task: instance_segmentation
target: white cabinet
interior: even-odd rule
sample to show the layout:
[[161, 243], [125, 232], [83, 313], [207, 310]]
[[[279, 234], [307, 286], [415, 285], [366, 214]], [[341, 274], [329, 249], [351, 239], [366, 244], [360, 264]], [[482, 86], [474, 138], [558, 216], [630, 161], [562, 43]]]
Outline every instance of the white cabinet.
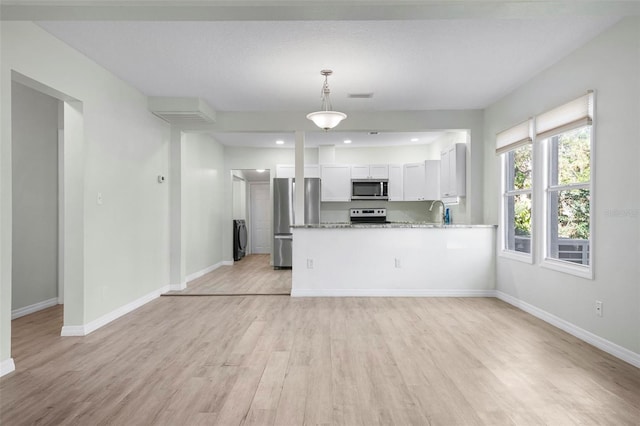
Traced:
[[416, 163], [409, 163], [404, 165], [403, 177], [404, 189], [404, 201], [413, 201], [434, 200], [440, 198], [439, 184], [439, 179], [440, 169], [439, 165], [440, 161], [436, 160], [425, 160], [427, 161]]
[[[276, 177], [281, 178], [295, 178], [295, 165], [276, 165]], [[304, 177], [319, 178], [320, 176], [320, 166], [311, 164], [312, 165], [304, 165]]]
[[404, 201], [403, 169], [403, 164], [390, 164], [388, 168], [388, 172], [389, 176], [388, 181], [388, 191], [389, 201]]
[[325, 202], [348, 202], [351, 198], [351, 165], [321, 165], [321, 200]]
[[459, 143], [452, 146], [446, 150], [441, 152], [440, 188], [441, 197], [445, 199], [462, 196], [466, 196], [466, 144]]
[[389, 179], [389, 168], [387, 164], [376, 164], [372, 165], [351, 165], [351, 179]]
[[321, 177], [320, 172], [320, 166], [316, 164], [317, 165], [305, 165], [304, 168], [304, 177], [307, 178], [319, 178]]

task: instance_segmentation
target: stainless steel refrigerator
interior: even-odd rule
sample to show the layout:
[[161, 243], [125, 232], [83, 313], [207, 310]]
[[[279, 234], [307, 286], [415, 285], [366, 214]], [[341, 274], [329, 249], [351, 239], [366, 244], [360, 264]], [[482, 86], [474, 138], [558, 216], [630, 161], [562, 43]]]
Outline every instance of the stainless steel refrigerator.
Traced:
[[[273, 258], [274, 264], [274, 268], [278, 269], [283, 268], [290, 268], [292, 265], [292, 231], [291, 227], [295, 222], [295, 213], [294, 209], [296, 188], [295, 179], [291, 178], [273, 178], [273, 198], [274, 202], [273, 219], [273, 227], [274, 237], [273, 246], [274, 254]], [[305, 211], [304, 224], [318, 224], [320, 220], [320, 204], [321, 196], [320, 187], [321, 183], [319, 178], [304, 178], [305, 204]]]

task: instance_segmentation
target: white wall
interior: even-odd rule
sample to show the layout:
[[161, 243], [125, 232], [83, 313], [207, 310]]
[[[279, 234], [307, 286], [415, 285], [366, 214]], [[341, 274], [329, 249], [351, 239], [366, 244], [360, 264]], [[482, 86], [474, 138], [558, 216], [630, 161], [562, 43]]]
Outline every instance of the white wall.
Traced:
[[335, 164], [382, 164], [405, 163], [421, 161], [429, 159], [439, 159], [439, 153], [436, 157], [430, 158], [430, 145], [405, 145], [390, 147], [336, 147], [335, 152]]
[[12, 310], [23, 308], [57, 298], [58, 292], [58, 106], [58, 100], [15, 82], [12, 85], [12, 184], [13, 188], [12, 207], [13, 218], [12, 295]]
[[186, 274], [191, 275], [217, 264], [223, 260], [222, 251], [222, 229], [223, 207], [222, 199], [224, 192], [224, 150], [222, 145], [206, 134], [186, 133], [183, 138], [184, 150], [183, 189], [185, 193], [183, 197], [185, 203], [184, 210], [186, 217]]
[[[640, 172], [638, 166], [640, 159], [640, 18], [627, 18], [594, 39], [485, 110], [485, 139], [493, 142], [497, 132], [584, 94], [589, 89], [596, 90], [594, 173], [593, 246], [595, 279], [589, 280], [540, 267], [540, 249], [533, 265], [499, 257], [497, 261], [497, 289], [509, 295], [640, 355]], [[487, 142], [485, 150], [485, 221], [497, 223], [499, 202], [499, 164], [492, 144]], [[605, 306], [603, 318], [595, 316], [595, 300], [601, 300]], [[540, 226], [533, 228], [538, 246], [543, 234]], [[541, 213], [539, 203], [535, 214]]]
[[[82, 294], [70, 294], [65, 290], [65, 326], [81, 326], [155, 291], [169, 285], [169, 185], [157, 183], [157, 174], [168, 174], [169, 126], [147, 111], [147, 97], [32, 23], [3, 21], [1, 28], [0, 86], [2, 90], [0, 134], [0, 221], [2, 230], [0, 236], [0, 362], [10, 359], [11, 242], [11, 130], [10, 91], [12, 70], [80, 102], [84, 128], [83, 164], [76, 165], [75, 169], [85, 172], [72, 178], [84, 181], [84, 204], [77, 207], [84, 225], [84, 264], [78, 266], [85, 271], [79, 279]], [[96, 198], [98, 191], [103, 194], [103, 205], [97, 205]]]

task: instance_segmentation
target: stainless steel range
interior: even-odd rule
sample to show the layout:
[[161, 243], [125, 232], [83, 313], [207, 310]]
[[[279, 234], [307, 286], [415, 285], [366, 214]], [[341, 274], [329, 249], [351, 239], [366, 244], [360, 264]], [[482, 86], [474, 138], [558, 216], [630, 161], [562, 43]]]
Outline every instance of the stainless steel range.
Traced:
[[380, 223], [389, 223], [386, 217], [387, 213], [386, 208], [351, 208], [350, 211], [350, 219], [352, 224], [361, 223], [367, 223], [371, 224]]

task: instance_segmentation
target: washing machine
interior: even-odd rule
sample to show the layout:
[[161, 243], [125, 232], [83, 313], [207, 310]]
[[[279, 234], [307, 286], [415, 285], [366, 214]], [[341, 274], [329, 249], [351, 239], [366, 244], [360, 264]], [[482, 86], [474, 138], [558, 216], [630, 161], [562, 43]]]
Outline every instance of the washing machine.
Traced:
[[247, 239], [247, 234], [246, 221], [241, 219], [239, 220], [233, 220], [233, 255], [234, 261], [239, 261], [245, 256], [246, 252]]

